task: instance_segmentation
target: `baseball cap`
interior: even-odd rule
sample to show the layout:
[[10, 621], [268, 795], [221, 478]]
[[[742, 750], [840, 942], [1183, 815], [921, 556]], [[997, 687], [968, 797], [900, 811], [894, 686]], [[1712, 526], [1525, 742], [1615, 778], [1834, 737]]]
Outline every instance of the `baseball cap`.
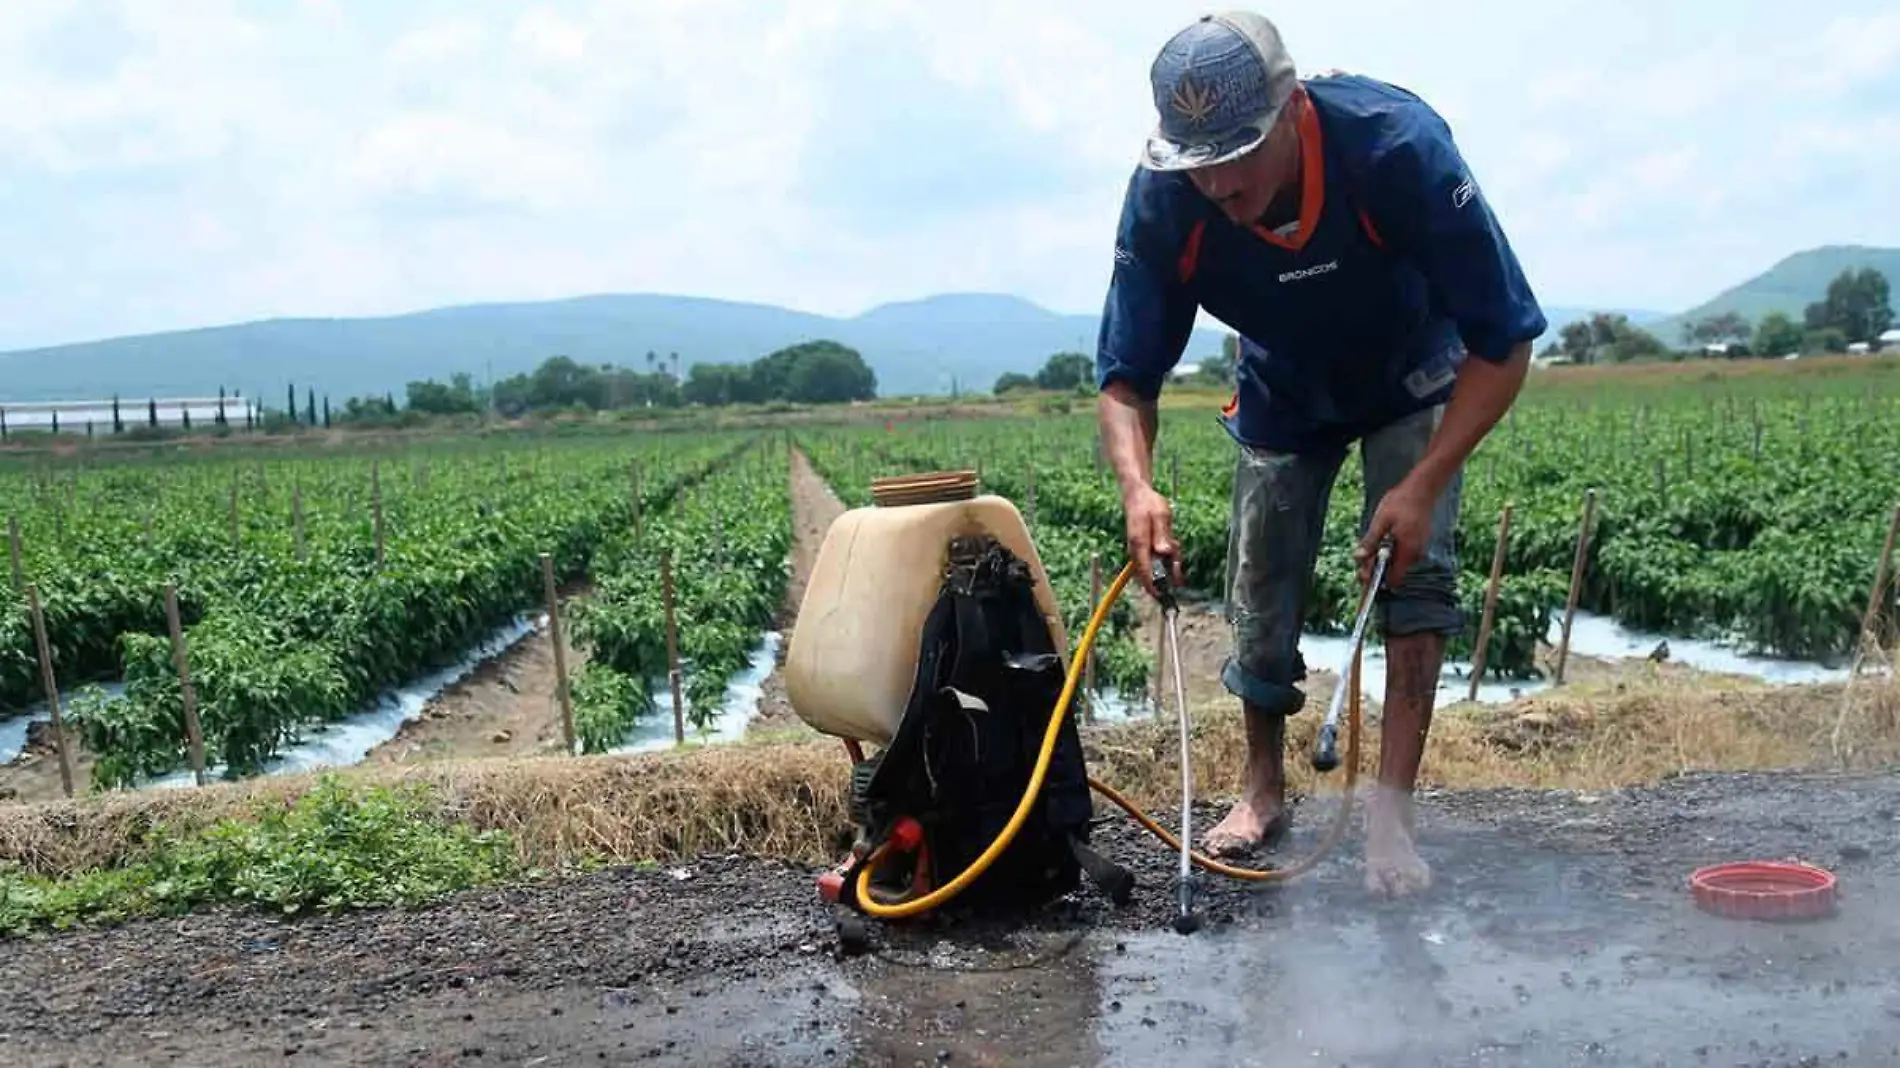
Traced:
[[1154, 171], [1176, 171], [1212, 165], [1240, 157], [1261, 143], [1273, 126], [1297, 85], [1295, 66], [1275, 26], [1266, 17], [1244, 10], [1203, 15], [1164, 44], [1150, 68], [1153, 94], [1160, 121], [1141, 154], [1141, 164]]

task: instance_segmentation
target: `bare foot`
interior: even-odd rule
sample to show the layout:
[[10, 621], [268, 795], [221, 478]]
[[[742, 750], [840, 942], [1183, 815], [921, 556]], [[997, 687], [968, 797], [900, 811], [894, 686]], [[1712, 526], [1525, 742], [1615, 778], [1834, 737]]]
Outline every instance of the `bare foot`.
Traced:
[[1290, 827], [1291, 818], [1281, 801], [1268, 797], [1250, 796], [1238, 802], [1225, 819], [1208, 831], [1203, 840], [1203, 848], [1211, 856], [1234, 856], [1262, 846], [1277, 843]]
[[1367, 890], [1375, 896], [1395, 898], [1408, 896], [1426, 890], [1432, 884], [1430, 867], [1417, 853], [1413, 837], [1410, 796], [1380, 788], [1369, 801], [1366, 827], [1365, 880]]

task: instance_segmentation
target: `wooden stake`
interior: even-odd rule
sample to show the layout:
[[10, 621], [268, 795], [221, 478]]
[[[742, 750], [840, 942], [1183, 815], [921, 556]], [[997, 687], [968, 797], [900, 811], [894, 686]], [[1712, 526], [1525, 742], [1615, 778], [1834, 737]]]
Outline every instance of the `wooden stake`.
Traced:
[[307, 560], [307, 548], [304, 509], [300, 480], [293, 485], [293, 520], [295, 550], [298, 561]]
[[1484, 601], [1480, 628], [1474, 651], [1472, 673], [1467, 700], [1476, 701], [1484, 671], [1489, 640], [1492, 632], [1506, 554], [1513, 507], [1508, 502], [1501, 511], [1495, 548]]
[[1555, 673], [1555, 683], [1562, 684], [1566, 664], [1573, 621], [1581, 590], [1596, 505], [1596, 489], [1589, 489], [1586, 494], [1583, 517], [1579, 533], [1563, 623]]
[[26, 587], [32, 624], [34, 630], [43, 689], [47, 700], [56, 743], [62, 788], [65, 796], [71, 798], [74, 792], [71, 758], [60, 703], [58, 686], [53, 667], [48, 638], [37, 585], [31, 584]]
[[17, 591], [23, 589], [25, 585], [21, 536], [17, 517], [8, 516], [8, 535], [13, 587]]
[[632, 517], [637, 540], [643, 536], [643, 512], [642, 505], [641, 472], [638, 461], [633, 461], [631, 465], [632, 505]]
[[[1878, 638], [1874, 631], [1879, 619], [1882, 598], [1890, 571], [1896, 540], [1900, 540], [1900, 506], [1895, 507], [1877, 564], [1874, 582], [1859, 635], [1864, 639], [1870, 635], [1878, 645]], [[1860, 667], [1856, 660], [1856, 675]]]
[[229, 494], [229, 522], [232, 548], [235, 552], [241, 548], [239, 501], [239, 484], [238, 473], [234, 469]]
[[681, 672], [679, 667], [674, 588], [670, 552], [661, 552], [661, 569], [667, 654], [669, 668], [668, 672], [675, 726], [676, 745], [684, 745], [684, 715]]
[[556, 583], [551, 554], [543, 552], [539, 557], [543, 578], [550, 637], [556, 669], [556, 690], [562, 717], [563, 736], [568, 754], [574, 755], [576, 735]]
[[[1096, 654], [1095, 648], [1091, 645], [1085, 665], [1085, 695], [1084, 712], [1085, 722], [1094, 722], [1095, 679], [1098, 660]], [[1090, 602], [1091, 608], [1100, 602], [1102, 595], [1102, 581], [1099, 552], [1091, 552], [1091, 591]]]
[[383, 568], [385, 561], [385, 532], [383, 503], [380, 485], [380, 465], [379, 460], [372, 465], [372, 499], [374, 518], [375, 542], [375, 561], [378, 568]]
[[165, 587], [165, 607], [173, 652], [174, 663], [180, 682], [190, 762], [197, 785], [205, 785], [205, 758], [203, 738], [196, 703], [195, 690], [190, 677], [188, 649], [182, 627], [175, 584], [168, 583]]
[[1029, 525], [1033, 526], [1035, 522], [1036, 500], [1035, 477], [1035, 468], [1032, 462], [1027, 470], [1026, 493], [1027, 521]]

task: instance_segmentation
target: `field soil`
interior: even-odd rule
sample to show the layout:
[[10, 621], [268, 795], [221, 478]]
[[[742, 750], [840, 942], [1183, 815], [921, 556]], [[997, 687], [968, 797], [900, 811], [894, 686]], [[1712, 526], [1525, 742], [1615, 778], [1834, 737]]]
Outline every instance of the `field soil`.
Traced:
[[[471, 759], [556, 754], [563, 749], [563, 728], [557, 689], [558, 676], [550, 627], [539, 625], [525, 638], [499, 655], [484, 660], [471, 672], [445, 689], [426, 704], [418, 717], [403, 724], [394, 737], [370, 751], [366, 762], [384, 764], [449, 759]], [[563, 633], [564, 654], [570, 674], [586, 663], [584, 651], [574, 647], [570, 634]], [[587, 592], [581, 585], [563, 595], [563, 605]]]
[[755, 735], [766, 733], [776, 736], [811, 733], [797, 717], [786, 693], [782, 671], [792, 628], [828, 527], [847, 509], [828, 484], [816, 471], [802, 451], [792, 449], [790, 471], [794, 534], [791, 577], [777, 627], [785, 639], [779, 646], [779, 661], [763, 684], [760, 707], [748, 730]]
[[[25, 747], [14, 761], [0, 766], [0, 804], [9, 801], [40, 801], [64, 798], [56, 740], [49, 724], [29, 728]], [[80, 741], [77, 732], [68, 727], [69, 753], [73, 763], [72, 774], [74, 797], [84, 796], [90, 789], [93, 758]]]
[[[1096, 843], [1138, 874], [1136, 901], [1118, 910], [1088, 886], [1044, 910], [1014, 917], [957, 916], [872, 930], [869, 953], [843, 954], [805, 866], [713, 855], [671, 867], [624, 868], [527, 888], [467, 893], [431, 908], [292, 920], [233, 910], [0, 943], [0, 1061], [23, 1065], [243, 1064], [428, 1065], [631, 1063], [714, 1065], [920, 1064], [1559, 1065], [1741, 1064], [1763, 1066], [1893, 1063], [1900, 1055], [1900, 866], [1900, 776], [1682, 774], [1651, 787], [1595, 793], [1523, 791], [1428, 792], [1421, 802], [1421, 847], [1437, 878], [1420, 898], [1376, 903], [1361, 890], [1357, 828], [1302, 881], [1274, 887], [1210, 877], [1198, 902], [1206, 925], [1189, 938], [1172, 933], [1171, 853], [1105, 806]], [[1798, 857], [1831, 868], [1842, 881], [1837, 914], [1817, 921], [1770, 923], [1717, 918], [1696, 909], [1683, 882], [1699, 864], [1746, 858]], [[1281, 863], [1310, 851], [1325, 819], [1309, 818], [1282, 848]]]

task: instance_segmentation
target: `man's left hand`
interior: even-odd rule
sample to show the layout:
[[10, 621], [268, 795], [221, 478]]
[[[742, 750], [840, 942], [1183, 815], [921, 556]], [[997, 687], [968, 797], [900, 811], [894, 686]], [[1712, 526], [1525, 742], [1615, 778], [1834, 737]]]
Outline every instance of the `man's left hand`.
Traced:
[[1369, 582], [1379, 542], [1389, 534], [1395, 545], [1384, 577], [1387, 587], [1396, 586], [1421, 555], [1431, 536], [1434, 495], [1415, 478], [1408, 478], [1387, 492], [1376, 508], [1365, 536], [1354, 551], [1361, 588]]

